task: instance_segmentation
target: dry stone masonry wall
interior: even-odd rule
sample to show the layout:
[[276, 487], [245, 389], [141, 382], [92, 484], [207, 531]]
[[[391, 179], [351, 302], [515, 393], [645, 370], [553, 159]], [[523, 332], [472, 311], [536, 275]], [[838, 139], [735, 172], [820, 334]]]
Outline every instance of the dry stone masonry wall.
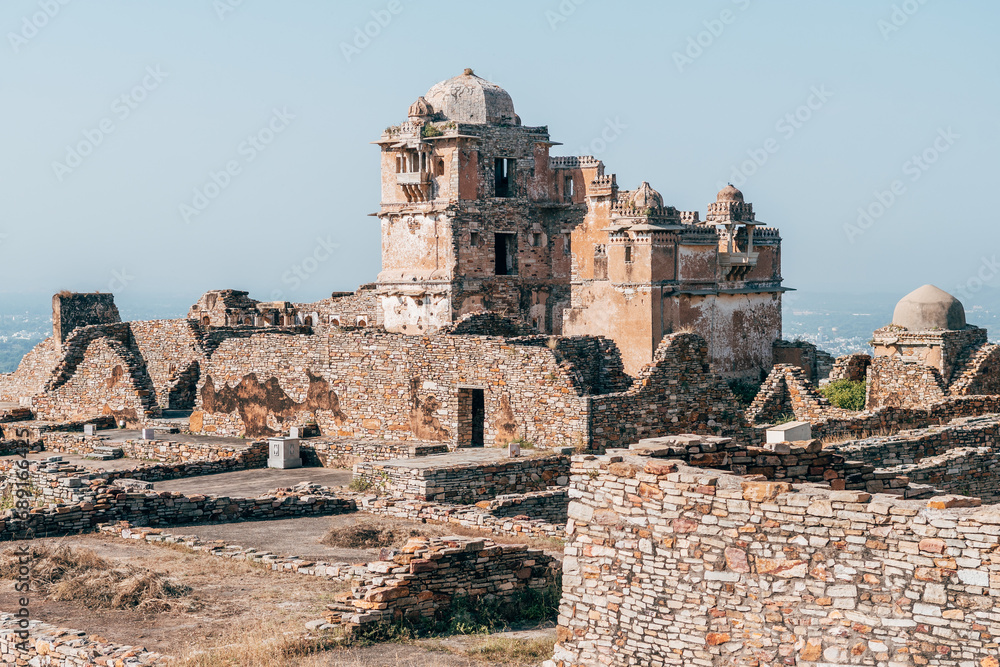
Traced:
[[686, 665], [841, 664], [965, 666], [993, 664], [999, 648], [1000, 620], [994, 609], [1000, 596], [1000, 511], [995, 507], [962, 508], [976, 502], [951, 496], [915, 501], [857, 491], [835, 491], [815, 485], [749, 481], [727, 473], [677, 466], [644, 457], [574, 456], [561, 607], [554, 665]]

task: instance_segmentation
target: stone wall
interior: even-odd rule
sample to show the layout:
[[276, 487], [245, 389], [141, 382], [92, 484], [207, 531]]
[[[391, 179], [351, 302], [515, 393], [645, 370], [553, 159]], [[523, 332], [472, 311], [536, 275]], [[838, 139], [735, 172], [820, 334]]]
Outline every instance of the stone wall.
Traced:
[[543, 456], [468, 462], [443, 461], [438, 465], [407, 466], [394, 462], [367, 462], [356, 465], [354, 469], [355, 479], [365, 479], [381, 493], [401, 498], [460, 504], [470, 504], [492, 499], [500, 495], [544, 490], [549, 487], [564, 486], [568, 481], [569, 459], [564, 456]]
[[939, 492], [976, 497], [988, 503], [1000, 503], [1000, 452], [995, 445], [990, 447], [958, 448], [938, 456], [926, 458], [915, 464], [896, 466], [887, 470], [907, 477], [913, 483], [931, 486]]
[[567, 488], [556, 488], [543, 491], [520, 494], [507, 494], [498, 496], [490, 501], [478, 503], [488, 513], [497, 517], [525, 517], [547, 521], [552, 523], [566, 524], [569, 499]]
[[829, 381], [833, 382], [841, 380], [845, 380], [853, 382], [865, 382], [867, 377], [868, 369], [871, 363], [871, 355], [856, 353], [838, 357], [835, 361], [829, 375]]
[[50, 666], [67, 667], [82, 667], [96, 665], [127, 665], [131, 667], [140, 667], [150, 665], [164, 665], [168, 663], [167, 657], [135, 645], [117, 645], [103, 641], [87, 632], [59, 627], [36, 620], [28, 620], [28, 628], [22, 628], [21, 619], [10, 613], [2, 613], [0, 617], [0, 660], [5, 665], [30, 665], [34, 667]]
[[702, 337], [691, 334], [672, 334], [664, 338], [657, 349], [653, 364], [646, 367], [627, 391], [617, 393], [586, 397], [589, 418], [590, 448], [599, 452], [606, 448], [624, 446], [643, 438], [686, 433], [730, 436], [745, 442], [752, 442], [756, 436], [744, 419], [738, 403], [725, 381], [710, 371], [707, 344]]
[[540, 593], [557, 585], [560, 568], [559, 562], [541, 551], [521, 545], [499, 545], [487, 540], [459, 536], [436, 538], [413, 538], [389, 560], [372, 562], [367, 565], [368, 575], [361, 574], [362, 583], [352, 587], [351, 593], [338, 600], [353, 611], [328, 616], [328, 620], [340, 622], [350, 628], [376, 623], [403, 620], [413, 623], [442, 617], [455, 600], [465, 598], [472, 601], [486, 597], [502, 600], [516, 599], [517, 595], [532, 590]]
[[877, 356], [873, 360], [869, 370], [866, 400], [866, 409], [873, 410], [883, 407], [921, 407], [941, 401], [946, 397], [946, 386], [939, 371], [933, 367], [917, 363], [907, 362], [896, 356]]
[[99, 490], [92, 501], [36, 509], [26, 516], [18, 516], [8, 509], [0, 519], [0, 541], [82, 533], [92, 530], [100, 523], [127, 521], [149, 526], [212, 522], [216, 521], [225, 522], [272, 519], [302, 516], [322, 516], [354, 511], [356, 503], [329, 494], [317, 495], [263, 495], [253, 499], [151, 492], [130, 493], [118, 488], [107, 486]]
[[57, 344], [62, 346], [76, 329], [87, 326], [120, 323], [121, 319], [112, 293], [78, 293], [60, 292], [52, 297], [53, 338]]
[[363, 439], [345, 439], [323, 440], [309, 439], [300, 442], [300, 455], [305, 465], [318, 465], [324, 467], [353, 467], [356, 463], [364, 461], [380, 461], [428, 456], [447, 453], [450, 449], [446, 443], [426, 443]]
[[658, 665], [869, 664], [962, 667], [995, 663], [1000, 620], [995, 611], [1000, 591], [1000, 513], [996, 508], [951, 508], [976, 504], [968, 499], [946, 497], [915, 501], [853, 491], [834, 491], [814, 485], [748, 481], [727, 473], [683, 467], [650, 466], [650, 458], [574, 456], [558, 639], [552, 665]]
[[61, 359], [60, 347], [56, 339], [49, 337], [38, 344], [24, 356], [15, 372], [6, 374], [0, 374], [0, 401], [19, 402], [23, 398], [28, 398], [42, 392], [59, 363]]
[[461, 447], [473, 444], [459, 430], [459, 397], [462, 387], [483, 390], [485, 409], [483, 432], [485, 445], [501, 445], [520, 437], [548, 446], [572, 445], [586, 436], [586, 413], [568, 372], [551, 349], [543, 345], [479, 336], [410, 336], [367, 330], [294, 337], [262, 335], [247, 339], [229, 339], [222, 343], [202, 370], [197, 408], [191, 419], [191, 431], [222, 435], [270, 436], [308, 419], [314, 418], [324, 436], [441, 442]]
[[1000, 435], [1000, 418], [996, 415], [984, 415], [976, 417], [955, 419], [945, 425], [905, 431], [891, 436], [873, 437], [836, 444], [828, 447], [846, 457], [877, 466], [891, 466], [916, 463], [925, 458], [938, 456], [954, 449], [986, 446], [997, 447], [997, 440]]
[[961, 359], [948, 390], [951, 395], [1000, 395], [1000, 345], [986, 344], [967, 352], [965, 358]]
[[[56, 420], [83, 420], [93, 416], [110, 415], [118, 421], [134, 427], [142, 423], [147, 415], [155, 414], [154, 402], [148, 377], [143, 374], [143, 369], [137, 367], [126, 345], [116, 338], [102, 335], [89, 341], [78, 363], [72, 364], [72, 370], [66, 370], [64, 376], [71, 374], [64, 382], [50, 382], [43, 394], [35, 396], [31, 402], [32, 410], [39, 419]], [[64, 348], [75, 343], [72, 338]], [[61, 363], [68, 364], [68, 358]]]

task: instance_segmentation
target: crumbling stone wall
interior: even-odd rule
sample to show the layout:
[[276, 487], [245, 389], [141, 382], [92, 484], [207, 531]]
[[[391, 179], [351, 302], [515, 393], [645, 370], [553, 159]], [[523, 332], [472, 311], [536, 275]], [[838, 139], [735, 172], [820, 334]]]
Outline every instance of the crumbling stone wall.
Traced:
[[319, 465], [323, 467], [352, 467], [356, 463], [364, 461], [379, 461], [427, 456], [447, 453], [450, 449], [446, 443], [428, 443], [362, 439], [351, 439], [340, 438], [327, 441], [312, 439], [300, 442], [300, 454], [305, 465]]
[[90, 293], [75, 293], [61, 292], [53, 296], [52, 303], [53, 337], [58, 346], [64, 344], [75, 330], [81, 327], [95, 325], [120, 323], [121, 319], [112, 294]]
[[334, 292], [330, 298], [307, 304], [296, 304], [296, 308], [302, 313], [316, 312], [318, 321], [314, 324], [321, 325], [344, 327], [365, 326], [382, 326], [382, 313], [379, 299], [375, 284], [361, 285], [355, 292]]
[[941, 374], [936, 368], [921, 364], [907, 362], [896, 356], [877, 356], [873, 360], [869, 370], [866, 400], [866, 409], [872, 410], [887, 406], [896, 407], [919, 407], [929, 405], [944, 399], [946, 395], [946, 387]]
[[200, 365], [206, 360], [206, 354], [196, 332], [199, 326], [189, 320], [160, 320], [154, 321], [130, 322], [128, 325], [139, 353], [144, 361], [154, 389], [154, 402], [163, 409], [189, 409], [193, 407], [197, 383], [200, 373]]
[[590, 448], [599, 451], [611, 447], [625, 446], [641, 438], [688, 433], [729, 436], [750, 443], [756, 436], [744, 419], [737, 402], [725, 381], [710, 370], [706, 340], [694, 334], [673, 334], [664, 338], [657, 349], [653, 364], [646, 367], [627, 391], [586, 397], [589, 418]]
[[191, 422], [191, 431], [227, 435], [265, 436], [283, 432], [289, 427], [314, 418], [324, 436], [443, 442], [462, 447], [473, 444], [459, 439], [459, 389], [466, 386], [483, 390], [485, 405], [484, 444], [501, 445], [520, 436], [544, 445], [571, 445], [585, 437], [587, 417], [570, 377], [548, 347], [480, 336], [445, 336], [417, 337], [372, 330], [341, 332], [330, 330], [323, 334], [287, 338], [265, 333], [248, 339], [229, 339], [222, 343], [202, 370], [197, 407]]
[[26, 517], [16, 516], [8, 509], [0, 518], [0, 541], [90, 532], [97, 524], [126, 521], [148, 526], [167, 525], [219, 521], [224, 522], [271, 519], [302, 516], [321, 516], [355, 511], [356, 503], [329, 494], [315, 495], [263, 495], [256, 498], [235, 498], [163, 492], [142, 492], [130, 493], [112, 486], [102, 486], [92, 501], [87, 500], [73, 504], [61, 504], [34, 511]]
[[80, 361], [72, 368], [71, 380], [61, 384], [50, 383], [45, 393], [33, 398], [31, 407], [38, 418], [53, 420], [83, 420], [93, 416], [108, 415], [131, 426], [141, 423], [145, 417], [153, 412], [153, 399], [147, 386], [148, 379], [139, 374], [127, 349], [120, 341], [110, 337], [97, 337], [87, 345]]
[[830, 449], [838, 452], [846, 457], [877, 466], [891, 466], [917, 463], [928, 457], [935, 457], [955, 449], [988, 446], [997, 447], [1000, 434], [1000, 418], [996, 415], [984, 415], [976, 417], [956, 419], [945, 425], [905, 431], [889, 436], [873, 437], [831, 445]]
[[542, 592], [556, 585], [560, 569], [558, 561], [538, 550], [522, 545], [498, 545], [489, 540], [453, 536], [440, 538], [413, 538], [388, 560], [369, 563], [360, 575], [362, 582], [339, 600], [351, 611], [329, 615], [327, 621], [342, 623], [350, 628], [376, 623], [403, 620], [413, 623], [438, 617], [458, 599], [465, 598], [473, 602], [486, 596], [503, 600], [512, 599], [528, 590]]
[[50, 337], [38, 344], [24, 356], [15, 372], [6, 374], [0, 374], [0, 401], [18, 402], [23, 398], [27, 398], [41, 393], [55, 371], [61, 360], [60, 346], [56, 338]]
[[904, 655], [907, 663], [943, 667], [994, 664], [1000, 624], [995, 611], [1000, 583], [1000, 515], [995, 508], [949, 508], [973, 503], [950, 497], [915, 502], [854, 491], [835, 491], [815, 485], [749, 481], [718, 471], [658, 466], [645, 458], [574, 456], [558, 641], [551, 666], [630, 665], [897, 664]]
[[[87, 632], [59, 627], [36, 620], [29, 620], [27, 629], [22, 627], [21, 619], [10, 613], [0, 614], [0, 660], [6, 665], [57, 665], [61, 667], [82, 667], [101, 664], [143, 667], [153, 665], [165, 665], [169, 662], [166, 656], [131, 645], [113, 644]], [[26, 637], [18, 634], [26, 631]]]
[[838, 357], [835, 361], [829, 375], [830, 382], [845, 380], [853, 382], [862, 382], [866, 381], [868, 369], [871, 363], [871, 356], [867, 354], [856, 353]]
[[833, 357], [813, 344], [805, 341], [794, 341], [776, 340], [772, 345], [774, 364], [787, 364], [800, 368], [808, 380], [818, 384], [820, 380], [829, 376], [835, 364]]
[[992, 344], [987, 344], [968, 351], [967, 357], [961, 360], [955, 372], [954, 378], [948, 390], [950, 395], [960, 396], [975, 395], [1000, 395], [1000, 346]]
[[776, 364], [765, 380], [751, 405], [746, 412], [746, 418], [754, 423], [771, 423], [782, 417], [792, 414], [797, 420], [808, 421], [833, 418], [851, 418], [852, 412], [832, 407], [827, 399], [820, 395], [801, 368], [791, 364]]

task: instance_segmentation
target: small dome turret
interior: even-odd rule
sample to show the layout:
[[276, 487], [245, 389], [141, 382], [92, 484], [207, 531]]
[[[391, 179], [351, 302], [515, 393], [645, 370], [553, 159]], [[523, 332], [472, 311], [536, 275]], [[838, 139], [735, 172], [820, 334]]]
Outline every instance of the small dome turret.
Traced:
[[960, 301], [951, 295], [935, 286], [927, 284], [907, 295], [899, 301], [894, 310], [892, 324], [913, 331], [946, 330], [958, 330], [965, 329], [967, 325], [964, 307]]

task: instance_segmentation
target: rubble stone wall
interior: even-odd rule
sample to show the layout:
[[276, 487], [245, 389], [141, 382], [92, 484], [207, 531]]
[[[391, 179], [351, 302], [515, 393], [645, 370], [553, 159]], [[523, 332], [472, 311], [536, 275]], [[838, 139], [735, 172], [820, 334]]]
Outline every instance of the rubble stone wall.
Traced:
[[354, 501], [327, 495], [282, 496], [266, 495], [251, 499], [150, 492], [131, 493], [114, 487], [103, 487], [96, 495], [94, 500], [39, 509], [25, 516], [15, 516], [10, 509], [0, 518], [0, 541], [90, 532], [99, 523], [127, 521], [146, 526], [273, 519], [302, 516], [322, 516], [354, 511], [356, 507]]
[[356, 463], [364, 461], [379, 461], [427, 456], [447, 453], [450, 449], [446, 443], [421, 443], [366, 439], [337, 439], [328, 441], [318, 440], [308, 440], [300, 442], [300, 455], [305, 465], [318, 465], [324, 467], [352, 467]]
[[[22, 628], [20, 619], [12, 613], [0, 614], [0, 660], [5, 665], [19, 665], [73, 667], [82, 667], [96, 665], [126, 665], [138, 667], [169, 664], [166, 656], [129, 645], [117, 645], [106, 642], [87, 632], [59, 627], [36, 620], [28, 620], [28, 628]], [[27, 636], [19, 635], [23, 630]]]
[[872, 410], [884, 407], [919, 407], [929, 405], [943, 400], [946, 395], [946, 386], [939, 371], [935, 368], [917, 363], [907, 362], [896, 356], [877, 356], [873, 360], [869, 370], [866, 401], [866, 409]]
[[416, 468], [381, 462], [366, 462], [355, 465], [354, 478], [368, 480], [374, 489], [391, 496], [408, 499], [461, 504], [472, 504], [506, 494], [518, 494], [545, 490], [549, 487], [562, 486], [568, 484], [569, 458], [564, 456], [521, 457], [520, 458], [463, 464], [442, 462], [441, 466]]
[[1000, 595], [1000, 514], [996, 507], [948, 508], [963, 501], [952, 497], [913, 501], [855, 491], [835, 491], [815, 485], [749, 481], [729, 474], [704, 469], [647, 467], [651, 459], [574, 456], [561, 605], [554, 665], [626, 665], [917, 664], [945, 667], [994, 664], [1000, 620], [995, 611]]
[[611, 447], [623, 447], [643, 438], [690, 433], [732, 437], [745, 442], [753, 442], [757, 436], [744, 419], [738, 403], [725, 381], [710, 371], [707, 344], [703, 338], [692, 334], [674, 334], [664, 337], [658, 347], [652, 364], [646, 367], [627, 391], [586, 397], [591, 449], [598, 451]]
[[191, 431], [250, 437], [273, 435], [308, 419], [315, 419], [324, 436], [441, 442], [459, 447], [473, 444], [459, 440], [459, 388], [479, 388], [485, 393], [484, 441], [487, 446], [501, 445], [520, 437], [545, 445], [572, 445], [586, 435], [586, 415], [567, 370], [548, 347], [474, 335], [421, 337], [366, 330], [288, 338], [266, 335], [224, 341], [203, 368]]

